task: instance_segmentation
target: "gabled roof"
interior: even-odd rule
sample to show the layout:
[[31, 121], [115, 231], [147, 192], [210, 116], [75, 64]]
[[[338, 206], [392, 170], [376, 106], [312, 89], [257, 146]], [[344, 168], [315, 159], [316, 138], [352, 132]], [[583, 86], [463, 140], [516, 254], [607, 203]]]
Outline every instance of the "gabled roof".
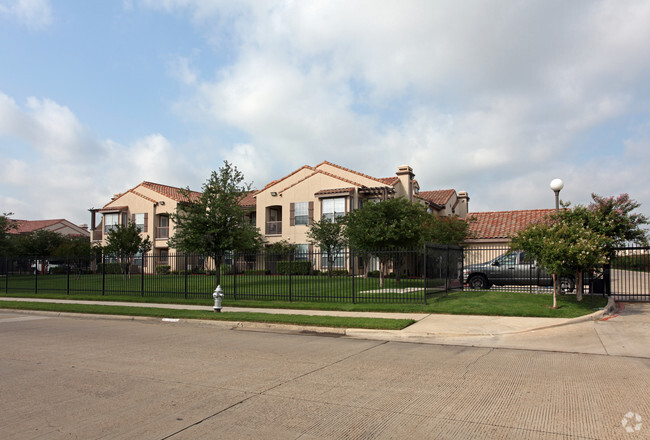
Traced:
[[[158, 201], [136, 190], [141, 187], [149, 189], [162, 195], [163, 196], [178, 202], [185, 201], [185, 197], [181, 194], [181, 188], [144, 181], [137, 186], [117, 195], [100, 210], [96, 210], [99, 212], [105, 212], [106, 209], [117, 210], [127, 210], [128, 206], [109, 206], [109, 205], [125, 195], [131, 193], [150, 201], [153, 203], [157, 203]], [[199, 197], [201, 193], [194, 191], [190, 191], [190, 199], [195, 200]]]
[[8, 231], [10, 233], [19, 234], [23, 234], [32, 232], [52, 226], [58, 223], [63, 221], [65, 219], [39, 220], [19, 220], [17, 219], [12, 221], [16, 228]]
[[[185, 198], [181, 192], [180, 188], [149, 182], [146, 181], [141, 183], [141, 185], [151, 190], [159, 193], [173, 200], [178, 201], [185, 201]], [[190, 191], [190, 199], [194, 200], [202, 194], [200, 192]]]
[[423, 191], [419, 192], [416, 197], [435, 204], [443, 206], [447, 203], [456, 192], [454, 189], [449, 189], [447, 190]]
[[475, 240], [486, 239], [507, 239], [514, 234], [524, 229], [530, 224], [545, 221], [549, 215], [556, 211], [553, 209], [539, 209], [537, 210], [501, 211], [493, 212], [480, 212], [468, 213], [467, 218], [470, 222], [469, 227], [470, 236]]
[[65, 219], [35, 220], [17, 220], [10, 220], [16, 225], [16, 229], [11, 229], [7, 232], [11, 234], [25, 234], [45, 229], [55, 232], [58, 232], [65, 229], [71, 229], [77, 232], [74, 236], [80, 236], [89, 235], [88, 231], [82, 227], [78, 226], [71, 222]]
[[260, 190], [256, 191], [256, 193], [259, 193], [280, 182], [290, 177], [304, 169], [308, 169], [313, 171], [314, 169], [313, 167], [306, 165], [305, 165], [283, 177], [279, 179], [274, 180], [270, 182], [264, 187]]
[[[351, 173], [373, 180], [386, 185], [394, 185], [399, 179], [398, 177], [380, 178], [376, 178], [360, 172], [347, 168], [341, 166], [327, 161], [324, 161], [314, 167], [316, 170], [322, 165], [328, 165], [342, 170]], [[357, 186], [362, 186], [361, 184], [357, 184]]]
[[314, 169], [314, 172], [297, 181], [283, 189], [278, 192], [282, 193], [304, 181], [318, 174], [322, 174], [353, 185], [357, 187], [363, 187], [363, 185], [357, 182], [352, 181], [340, 176], [318, 169]]

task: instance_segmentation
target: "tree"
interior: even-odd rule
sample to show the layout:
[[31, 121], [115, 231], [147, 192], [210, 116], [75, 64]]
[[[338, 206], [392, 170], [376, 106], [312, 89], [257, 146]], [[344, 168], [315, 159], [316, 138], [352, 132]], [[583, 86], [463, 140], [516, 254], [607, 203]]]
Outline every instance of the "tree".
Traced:
[[586, 227], [579, 222], [561, 221], [556, 218], [550, 223], [536, 223], [519, 232], [511, 241], [510, 246], [513, 250], [522, 250], [553, 275], [553, 308], [557, 308], [557, 293], [559, 289], [559, 277], [564, 276], [576, 276], [576, 291], [581, 299], [581, 285], [582, 271], [603, 263], [605, 259], [605, 248], [608, 239], [598, 232]]
[[[345, 235], [350, 246], [356, 250], [370, 253], [379, 258], [380, 266], [380, 287], [383, 287], [384, 275], [391, 260], [395, 261], [396, 259], [393, 251], [406, 248], [412, 248], [422, 243], [425, 237], [423, 225], [430, 221], [431, 216], [422, 205], [415, 204], [404, 198], [397, 198], [375, 203], [367, 204], [360, 209], [349, 213], [346, 219]], [[398, 282], [400, 274], [397, 270]]]
[[332, 277], [332, 270], [336, 256], [345, 248], [345, 240], [343, 235], [344, 225], [344, 221], [331, 221], [327, 218], [311, 223], [307, 236], [309, 241], [320, 249], [321, 252], [325, 253], [328, 264], [328, 276]]
[[562, 218], [577, 217], [576, 221], [581, 221], [587, 227], [609, 238], [606, 250], [609, 261], [615, 256], [615, 249], [630, 243], [644, 245], [648, 244], [647, 232], [641, 227], [650, 223], [646, 216], [632, 212], [642, 205], [630, 198], [628, 194], [622, 194], [616, 197], [602, 197], [596, 194], [592, 194], [592, 203], [586, 207], [579, 205], [567, 212], [560, 213]]
[[19, 255], [29, 257], [48, 257], [54, 255], [56, 249], [62, 244], [65, 239], [63, 235], [53, 231], [42, 229], [40, 229], [35, 231], [17, 236], [16, 244]]
[[3, 213], [3, 215], [0, 215], [0, 255], [8, 255], [12, 249], [13, 245], [11, 237], [10, 231], [14, 230], [18, 227], [15, 222], [8, 217], [14, 214], [12, 213]]
[[129, 222], [126, 226], [122, 225], [118, 225], [109, 231], [106, 240], [106, 244], [104, 248], [105, 254], [114, 256], [119, 259], [121, 266], [123, 275], [125, 279], [129, 273], [129, 268], [134, 256], [138, 253], [145, 254], [151, 250], [152, 244], [148, 236], [143, 238], [139, 227], [133, 222]]
[[424, 241], [438, 244], [459, 245], [469, 237], [469, 222], [463, 219], [456, 217], [442, 217], [430, 215], [423, 225], [424, 229]]
[[171, 247], [187, 253], [200, 253], [212, 258], [216, 265], [216, 284], [220, 285], [220, 268], [224, 253], [228, 251], [258, 250], [263, 241], [259, 230], [245, 219], [246, 211], [238, 204], [250, 190], [250, 185], [243, 183], [244, 175], [226, 161], [217, 172], [212, 172], [210, 177], [203, 186], [201, 195], [193, 195], [189, 188], [180, 190], [184, 200], [178, 204], [176, 212], [170, 216], [176, 224], [176, 232], [169, 242]]
[[582, 300], [582, 275], [583, 271], [608, 263], [615, 256], [616, 248], [628, 242], [647, 244], [647, 234], [640, 226], [648, 224], [648, 220], [644, 215], [632, 213], [640, 205], [625, 194], [615, 197], [604, 198], [592, 193], [593, 202], [588, 206], [578, 205], [572, 209], [569, 203], [563, 204], [563, 209], [549, 217], [546, 223], [534, 224], [517, 234], [511, 241], [511, 248], [524, 250], [554, 275], [554, 307], [556, 307], [556, 295], [558, 288], [558, 275], [575, 275], [577, 299]]

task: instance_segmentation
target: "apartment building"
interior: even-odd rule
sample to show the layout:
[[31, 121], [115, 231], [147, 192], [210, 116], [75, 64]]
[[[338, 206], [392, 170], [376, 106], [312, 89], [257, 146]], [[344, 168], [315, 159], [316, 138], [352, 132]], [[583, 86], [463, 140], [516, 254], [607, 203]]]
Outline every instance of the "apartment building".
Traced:
[[[469, 197], [466, 192], [457, 192], [452, 189], [436, 191], [421, 191], [412, 168], [406, 165], [398, 166], [394, 176], [377, 178], [325, 161], [315, 166], [306, 165], [279, 179], [270, 182], [261, 189], [249, 193], [240, 203], [269, 244], [285, 240], [298, 245], [298, 251], [308, 251], [307, 233], [310, 224], [323, 218], [333, 219], [361, 207], [365, 204], [396, 197], [405, 197], [414, 202], [423, 204], [432, 215], [446, 216], [453, 215], [463, 218], [467, 217]], [[153, 244], [153, 254], [164, 262], [164, 256], [170, 252], [168, 239], [173, 236], [175, 226], [169, 217], [184, 198], [178, 188], [145, 181], [126, 192], [117, 194], [104, 207], [91, 209], [91, 241], [104, 245], [107, 233], [117, 225], [126, 225], [130, 220], [140, 227], [143, 234], [149, 236]], [[198, 197], [200, 193], [192, 192], [190, 197]]]

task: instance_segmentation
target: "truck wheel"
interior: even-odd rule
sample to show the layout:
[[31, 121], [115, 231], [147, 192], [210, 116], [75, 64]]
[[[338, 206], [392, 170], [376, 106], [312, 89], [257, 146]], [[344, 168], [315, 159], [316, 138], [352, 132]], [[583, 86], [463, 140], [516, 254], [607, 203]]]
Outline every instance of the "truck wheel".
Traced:
[[488, 281], [486, 277], [482, 275], [472, 275], [468, 280], [468, 284], [471, 289], [478, 290], [484, 290], [489, 289], [489, 285]]
[[575, 284], [573, 278], [571, 277], [560, 277], [559, 282], [559, 288], [561, 293], [563, 294], [573, 292], [575, 288]]

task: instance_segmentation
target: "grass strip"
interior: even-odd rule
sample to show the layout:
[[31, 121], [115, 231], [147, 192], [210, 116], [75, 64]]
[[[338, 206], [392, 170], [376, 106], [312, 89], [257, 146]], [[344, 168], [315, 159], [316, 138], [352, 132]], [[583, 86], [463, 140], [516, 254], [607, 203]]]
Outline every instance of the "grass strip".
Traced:
[[356, 328], [390, 330], [400, 330], [416, 322], [410, 319], [396, 319], [374, 318], [300, 315], [296, 314], [277, 314], [246, 312], [229, 312], [215, 313], [211, 311], [154, 308], [144, 307], [107, 305], [94, 305], [63, 303], [41, 303], [18, 301], [1, 301], [0, 308], [57, 312], [69, 312], [74, 313], [136, 316], [162, 318], [210, 320], [248, 322], [272, 323], [298, 325], [340, 328]]
[[[325, 302], [300, 302], [252, 300], [236, 300], [226, 297], [223, 304], [227, 307], [272, 308], [283, 309], [372, 312], [415, 313], [430, 313], [499, 316], [541, 317], [572, 318], [586, 315], [606, 306], [608, 300], [601, 295], [594, 296], [592, 306], [592, 298], [586, 294], [582, 302], [578, 302], [575, 295], [558, 295], [558, 309], [552, 309], [552, 295], [547, 293], [537, 294], [521, 292], [491, 290], [487, 291], [478, 291], [470, 290], [453, 292], [430, 298], [428, 304], [398, 303], [361, 303]], [[46, 298], [51, 299], [138, 302], [142, 303], [187, 304], [211, 306], [214, 302], [210, 299], [188, 299], [169, 297], [150, 297], [118, 295], [70, 294], [72, 295], [46, 293], [35, 295], [10, 293], [0, 295], [4, 297]]]

